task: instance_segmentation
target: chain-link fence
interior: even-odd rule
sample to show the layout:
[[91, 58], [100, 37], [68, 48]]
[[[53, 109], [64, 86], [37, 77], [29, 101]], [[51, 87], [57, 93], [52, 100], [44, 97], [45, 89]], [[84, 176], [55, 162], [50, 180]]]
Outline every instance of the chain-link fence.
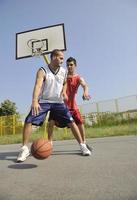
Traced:
[[21, 116], [15, 115], [11, 115], [9, 116], [1, 116], [0, 119], [0, 136], [14, 134], [20, 133], [22, 130], [23, 126], [23, 122]]
[[121, 112], [125, 112], [133, 110], [137, 110], [137, 95], [131, 95], [133, 96], [128, 96], [115, 99], [100, 101], [99, 102], [87, 103], [84, 104], [79, 106], [79, 107], [81, 111], [84, 115], [90, 113], [101, 113], [106, 112], [104, 113], [109, 112], [114, 113], [114, 112], [118, 113]]
[[137, 119], [137, 95], [131, 95], [133, 96], [128, 96], [115, 99], [108, 100], [90, 103], [87, 103], [80, 106], [79, 107], [85, 119], [85, 123], [91, 125], [91, 126], [94, 124], [105, 124], [105, 121], [110, 123], [115, 124], [119, 122], [131, 121], [132, 119], [132, 121]]

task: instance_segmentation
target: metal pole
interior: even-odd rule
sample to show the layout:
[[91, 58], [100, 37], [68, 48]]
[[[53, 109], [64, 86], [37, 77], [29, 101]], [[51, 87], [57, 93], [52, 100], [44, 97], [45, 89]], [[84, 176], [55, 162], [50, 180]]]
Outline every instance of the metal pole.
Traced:
[[115, 101], [116, 110], [117, 114], [119, 112], [118, 99], [113, 100]]
[[45, 55], [47, 54], [43, 55], [44, 61], [47, 63], [45, 64], [49, 64], [49, 60], [47, 55]]
[[13, 135], [15, 135], [16, 130], [15, 132], [16, 125], [15, 120], [16, 122], [15, 117], [17, 116], [13, 115]]

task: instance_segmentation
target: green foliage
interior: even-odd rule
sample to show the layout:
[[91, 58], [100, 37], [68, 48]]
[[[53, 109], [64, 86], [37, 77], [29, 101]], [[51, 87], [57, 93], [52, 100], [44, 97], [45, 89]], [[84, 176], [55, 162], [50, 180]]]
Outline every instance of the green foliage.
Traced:
[[[93, 120], [92, 112], [85, 121], [88, 124], [85, 124], [86, 138], [90, 138], [103, 137], [109, 136], [130, 135], [137, 135], [137, 112], [127, 112], [123, 113], [105, 113], [94, 115], [94, 123]], [[0, 144], [21, 143], [22, 141], [22, 134], [23, 124], [21, 118], [18, 113], [18, 115], [14, 115], [4, 116], [0, 117]], [[53, 140], [59, 140], [74, 139], [74, 137], [70, 129], [66, 128], [67, 129], [59, 128], [55, 127], [54, 129]], [[37, 127], [33, 126], [33, 133], [30, 139], [30, 143], [31, 142], [37, 138], [41, 137], [43, 136], [47, 138], [46, 121], [45, 122], [42, 127]]]
[[[93, 122], [92, 128], [93, 127], [98, 127], [111, 126], [125, 124], [133, 123], [137, 123], [137, 116], [135, 116], [131, 113], [129, 112], [125, 113], [127, 112], [123, 113], [100, 113], [96, 115], [96, 123]], [[88, 128], [89, 127], [88, 124], [84, 125]], [[92, 114], [88, 117], [91, 118], [92, 118]]]
[[1, 103], [0, 110], [0, 116], [6, 116], [11, 115], [18, 114], [16, 104], [13, 102], [7, 99], [8, 100], [3, 100], [5, 101]]
[[[93, 138], [102, 137], [115, 136], [132, 135], [137, 135], [137, 123], [131, 122], [133, 123], [119, 125], [102, 127], [93, 127], [87, 128], [85, 129], [86, 133], [86, 138]], [[20, 134], [5, 135], [1, 135], [0, 138], [0, 144], [9, 144], [18, 143], [22, 143], [22, 132], [20, 132]], [[74, 139], [74, 138], [70, 130], [71, 129], [67, 129], [67, 133], [64, 129], [55, 129], [54, 135], [53, 136], [53, 140], [61, 140], [70, 139]], [[33, 132], [31, 136], [30, 141], [31, 142], [38, 138], [43, 136], [47, 137], [47, 133], [44, 132], [44, 127], [43, 130], [37, 129], [37, 131], [35, 130], [33, 130]]]

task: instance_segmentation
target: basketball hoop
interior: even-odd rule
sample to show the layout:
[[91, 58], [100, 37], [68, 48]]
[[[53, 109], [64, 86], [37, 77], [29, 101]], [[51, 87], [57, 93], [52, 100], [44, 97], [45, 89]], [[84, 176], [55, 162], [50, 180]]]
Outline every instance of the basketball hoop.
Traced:
[[39, 57], [41, 56], [43, 52], [41, 48], [36, 48], [34, 52], [33, 50], [32, 56]]
[[39, 57], [43, 54], [43, 50], [42, 49], [44, 46], [44, 42], [41, 40], [33, 39], [29, 39], [31, 40], [28, 40], [27, 44], [28, 48], [32, 50], [32, 56]]
[[16, 33], [16, 59], [22, 59], [34, 56], [42, 58], [41, 57], [43, 56], [45, 60], [45, 56], [53, 51], [53, 49], [59, 49], [63, 51], [67, 50], [66, 49], [65, 29], [63, 22], [62, 24], [50, 25], [51, 26], [37, 28]]

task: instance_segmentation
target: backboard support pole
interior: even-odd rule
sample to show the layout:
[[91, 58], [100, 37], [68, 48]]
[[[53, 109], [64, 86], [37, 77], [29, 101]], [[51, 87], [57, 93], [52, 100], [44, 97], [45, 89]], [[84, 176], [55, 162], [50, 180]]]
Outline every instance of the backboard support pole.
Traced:
[[47, 55], [45, 55], [47, 54], [43, 55], [44, 61], [47, 63], [45, 64], [49, 64], [49, 59]]

